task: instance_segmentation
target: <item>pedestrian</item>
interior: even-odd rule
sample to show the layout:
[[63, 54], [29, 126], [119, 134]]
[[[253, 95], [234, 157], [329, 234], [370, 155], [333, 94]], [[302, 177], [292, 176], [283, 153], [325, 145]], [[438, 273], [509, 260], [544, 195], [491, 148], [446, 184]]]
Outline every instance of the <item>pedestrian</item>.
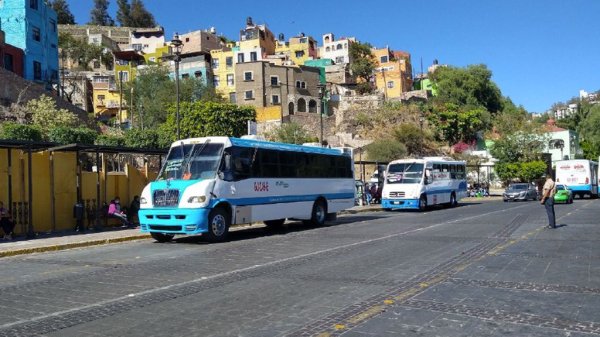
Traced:
[[372, 203], [374, 204], [378, 203], [378, 189], [376, 184], [372, 184], [370, 188], [370, 192]]
[[554, 201], [554, 196], [556, 192], [556, 187], [554, 182], [550, 175], [548, 176], [544, 185], [542, 193], [541, 204], [545, 206], [548, 218], [548, 224], [547, 228], [556, 228], [555, 218]]
[[140, 208], [140, 203], [139, 196], [135, 195], [133, 199], [127, 212], [127, 216], [130, 223], [134, 223], [135, 219], [136, 218], [137, 218], [139, 223], [139, 221], [138, 212]]
[[370, 205], [371, 203], [372, 197], [370, 189], [368, 183], [365, 183], [365, 189], [364, 187], [365, 193], [364, 191], [366, 201], [366, 205]]
[[12, 237], [15, 225], [11, 218], [10, 212], [5, 208], [3, 203], [4, 202], [0, 201], [0, 225], [4, 233], [3, 239], [8, 240], [12, 240]]
[[120, 199], [121, 198], [117, 197], [115, 199], [111, 200], [111, 201], [108, 208], [108, 216], [114, 218], [118, 219], [123, 223], [122, 227], [129, 227], [130, 225], [126, 215], [122, 210], [121, 212], [120, 203]]

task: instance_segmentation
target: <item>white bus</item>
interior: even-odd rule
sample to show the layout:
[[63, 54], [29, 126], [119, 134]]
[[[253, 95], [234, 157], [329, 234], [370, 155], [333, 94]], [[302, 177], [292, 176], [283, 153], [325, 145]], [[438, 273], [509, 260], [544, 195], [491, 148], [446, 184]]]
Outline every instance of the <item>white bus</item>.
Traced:
[[598, 163], [590, 160], [564, 160], [556, 162], [556, 182], [567, 186], [573, 191], [573, 195], [577, 195], [580, 197], [587, 195], [593, 198], [598, 198]]
[[450, 159], [438, 157], [426, 157], [421, 159], [408, 159], [396, 160], [389, 163], [386, 171], [384, 185], [382, 193], [382, 206], [385, 210], [398, 209], [415, 209], [424, 210], [431, 205], [446, 204], [452, 206], [456, 206], [459, 200], [466, 196], [467, 192], [466, 171], [466, 163], [462, 161], [455, 161]]
[[289, 218], [303, 220], [314, 225], [321, 225], [337, 212], [354, 206], [355, 191], [354, 168], [351, 155], [340, 149], [331, 149], [226, 137], [207, 137], [177, 141], [173, 143], [157, 180], [146, 186], [141, 195], [139, 217], [142, 232], [148, 232], [159, 242], [168, 242], [177, 234], [201, 234], [211, 241], [221, 241], [226, 239], [230, 225], [263, 221], [269, 226], [280, 226]]

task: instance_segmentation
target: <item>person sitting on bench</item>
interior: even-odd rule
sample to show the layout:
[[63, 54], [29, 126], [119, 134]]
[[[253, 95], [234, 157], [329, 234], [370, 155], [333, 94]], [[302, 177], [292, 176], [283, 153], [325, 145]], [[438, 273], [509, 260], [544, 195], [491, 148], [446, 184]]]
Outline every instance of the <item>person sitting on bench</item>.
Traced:
[[122, 227], [129, 227], [130, 223], [127, 218], [126, 214], [120, 209], [120, 199], [121, 198], [117, 197], [115, 199], [111, 200], [111, 201], [108, 208], [108, 216], [110, 217], [119, 219], [123, 224]]

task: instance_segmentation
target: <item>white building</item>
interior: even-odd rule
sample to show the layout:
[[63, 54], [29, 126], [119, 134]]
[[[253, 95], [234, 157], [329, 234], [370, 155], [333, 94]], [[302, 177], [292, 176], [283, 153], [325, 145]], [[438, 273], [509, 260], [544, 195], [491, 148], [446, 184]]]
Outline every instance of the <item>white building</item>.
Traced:
[[155, 49], [165, 46], [164, 28], [160, 27], [154, 28], [139, 28], [135, 30], [131, 33], [130, 42], [131, 48], [136, 51], [146, 53], [153, 53], [157, 50]]
[[342, 38], [337, 41], [332, 33], [327, 34], [323, 35], [323, 46], [319, 48], [319, 57], [323, 59], [327, 58], [332, 60], [336, 64], [348, 64], [352, 61], [350, 58], [349, 49], [351, 44], [357, 42], [354, 37], [348, 38]]
[[552, 154], [552, 164], [560, 160], [571, 159], [576, 159], [576, 155], [583, 153], [579, 146], [579, 141], [578, 134], [574, 131], [561, 128], [556, 126], [554, 119], [549, 119], [546, 126], [547, 131], [544, 135], [544, 138], [547, 139], [544, 152]]

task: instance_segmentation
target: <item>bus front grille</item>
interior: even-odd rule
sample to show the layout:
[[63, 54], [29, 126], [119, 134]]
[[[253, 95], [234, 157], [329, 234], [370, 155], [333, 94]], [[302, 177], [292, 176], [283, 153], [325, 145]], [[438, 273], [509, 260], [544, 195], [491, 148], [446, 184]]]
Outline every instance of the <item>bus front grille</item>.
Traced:
[[154, 191], [153, 196], [153, 202], [154, 206], [160, 207], [173, 206], [177, 206], [179, 202], [179, 190], [175, 189], [166, 189], [162, 190], [158, 190]]
[[394, 198], [394, 197], [397, 198], [404, 198], [405, 196], [405, 192], [389, 192], [389, 197]]
[[149, 225], [149, 229], [151, 230], [160, 231], [180, 231], [182, 230], [182, 226], [170, 225]]

